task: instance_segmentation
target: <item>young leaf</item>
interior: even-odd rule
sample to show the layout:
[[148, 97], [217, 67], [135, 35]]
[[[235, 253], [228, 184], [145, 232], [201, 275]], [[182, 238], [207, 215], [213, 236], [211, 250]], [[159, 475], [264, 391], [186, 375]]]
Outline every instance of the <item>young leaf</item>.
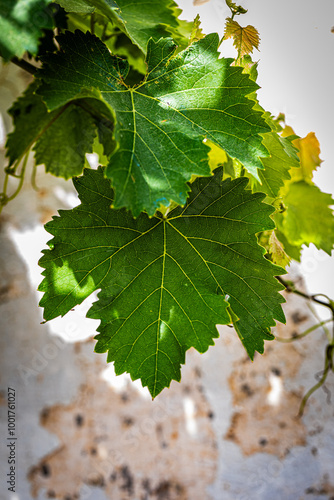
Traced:
[[124, 82], [128, 69], [126, 62], [110, 55], [105, 45], [97, 37], [77, 31], [58, 38], [63, 51], [57, 55], [51, 54], [40, 74], [43, 82], [38, 91], [52, 110], [69, 102], [73, 99], [86, 96], [99, 97], [115, 114], [115, 138], [119, 146], [111, 158], [106, 174], [112, 181], [116, 194], [114, 202], [115, 208], [130, 208], [135, 216], [144, 210], [152, 216], [161, 203], [167, 205], [171, 201], [181, 204], [185, 203], [189, 188], [186, 183], [193, 175], [202, 176], [210, 175], [207, 153], [209, 148], [202, 141], [206, 137], [221, 147], [232, 157], [237, 157], [252, 174], [257, 176], [257, 168], [264, 169], [259, 156], [265, 157], [268, 153], [259, 134], [269, 129], [260, 112], [253, 110], [254, 102], [245, 97], [259, 87], [239, 67], [230, 67], [231, 59], [218, 59], [218, 35], [212, 34], [196, 42], [182, 52], [174, 56], [175, 45], [171, 39], [162, 39], [157, 42], [149, 41], [147, 61], [148, 70], [144, 82], [130, 89]]
[[284, 181], [291, 179], [290, 171], [293, 167], [297, 172], [299, 168], [299, 163], [296, 149], [291, 144], [289, 139], [281, 137], [275, 132], [272, 132], [263, 134], [263, 142], [271, 156], [261, 159], [265, 170], [260, 170], [259, 173], [260, 183], [253, 178], [251, 179], [253, 189], [265, 192], [270, 198], [276, 198], [279, 194], [280, 190], [284, 185]]
[[227, 39], [233, 37], [233, 44], [238, 52], [238, 59], [248, 54], [252, 53], [254, 48], [258, 49], [260, 41], [259, 33], [253, 26], [249, 25], [246, 27], [241, 27], [238, 22], [235, 21], [231, 18], [227, 18], [225, 26], [224, 37]]
[[320, 145], [318, 140], [314, 132], [310, 132], [306, 137], [293, 140], [293, 144], [298, 150], [298, 155], [300, 159], [300, 166], [301, 168], [297, 170], [293, 169], [291, 172], [292, 182], [303, 180], [312, 184], [312, 180], [314, 171], [321, 165], [322, 161], [319, 156], [320, 154]]
[[278, 239], [275, 233], [275, 231], [272, 231], [271, 235], [270, 235], [268, 243], [269, 249], [268, 248], [271, 258], [272, 262], [285, 268], [289, 264], [291, 259], [289, 257], [284, 250], [282, 244]]
[[43, 28], [48, 29], [53, 29], [53, 22], [51, 14], [46, 8], [53, 0], [0, 0], [0, 54], [5, 60], [9, 60], [14, 57], [22, 58], [26, 51], [33, 55], [37, 55], [38, 49], [39, 39], [42, 35]]
[[215, 324], [229, 324], [231, 315], [248, 354], [253, 358], [255, 350], [263, 352], [264, 339], [271, 339], [270, 326], [274, 325], [274, 318], [284, 322], [284, 316], [280, 305], [284, 300], [278, 292], [282, 287], [273, 276], [285, 271], [263, 258], [264, 249], [257, 244], [255, 233], [275, 226], [269, 216], [273, 209], [261, 201], [265, 195], [245, 190], [247, 178], [222, 181], [222, 169], [217, 169], [213, 177], [196, 179], [186, 206], [174, 208], [165, 218], [158, 212], [152, 219], [143, 213], [135, 220], [128, 211], [110, 209], [113, 199], [113, 192], [101, 168], [97, 171], [86, 169], [83, 176], [74, 181], [82, 204], [70, 211], [59, 211], [60, 215], [45, 226], [54, 237], [40, 262], [45, 277], [39, 288], [44, 294], [41, 302], [46, 320], [65, 314], [97, 289], [101, 289], [98, 298], [88, 313], [89, 318], [101, 319], [96, 352], [108, 352], [108, 361], [114, 361], [116, 374], [128, 371], [134, 379], [141, 378], [143, 385], [148, 386], [153, 398], [174, 379], [180, 380], [180, 366], [185, 360], [185, 353], [192, 345], [200, 352], [206, 351], [218, 335]]
[[312, 242], [318, 249], [322, 249], [330, 255], [333, 248], [334, 240], [334, 219], [333, 212], [330, 207], [334, 202], [330, 194], [323, 193], [319, 188], [304, 181], [289, 183], [288, 190], [284, 197], [284, 203], [287, 207], [285, 212], [276, 217], [278, 228], [284, 235], [290, 244], [297, 247], [303, 244], [309, 245]]

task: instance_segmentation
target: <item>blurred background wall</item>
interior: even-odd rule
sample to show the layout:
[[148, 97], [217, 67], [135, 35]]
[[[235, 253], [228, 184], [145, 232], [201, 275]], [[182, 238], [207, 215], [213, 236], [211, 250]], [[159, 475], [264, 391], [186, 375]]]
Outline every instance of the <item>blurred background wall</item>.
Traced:
[[[23, 500], [57, 498], [65, 500], [83, 499], [100, 500], [212, 500], [322, 500], [334, 498], [334, 447], [333, 406], [334, 376], [311, 397], [302, 418], [296, 417], [303, 394], [316, 382], [323, 368], [326, 337], [321, 327], [302, 340], [291, 343], [267, 342], [265, 353], [250, 362], [234, 330], [220, 326], [220, 337], [204, 356], [191, 349], [187, 355], [187, 365], [182, 368], [182, 383], [174, 383], [153, 401], [139, 383], [132, 383], [127, 376], [114, 377], [113, 366], [107, 366], [105, 356], [93, 353], [96, 321], [83, 319], [89, 304], [83, 304], [63, 318], [42, 325], [42, 313], [38, 306], [40, 295], [36, 290], [41, 277], [37, 262], [49, 236], [42, 227], [59, 208], [72, 208], [77, 202], [71, 183], [43, 174], [43, 167], [38, 167], [38, 191], [34, 191], [28, 178], [21, 194], [3, 212], [0, 219], [0, 360], [1, 364], [0, 393], [1, 436], [7, 436], [7, 387], [15, 388], [16, 393], [18, 473], [16, 493], [8, 492], [5, 478], [8, 471], [6, 440], [1, 440], [0, 499]], [[258, 58], [266, 57], [266, 43], [279, 24], [277, 16], [288, 4], [254, 0], [248, 6], [249, 16], [244, 23], [254, 24], [261, 32], [263, 51]], [[4, 136], [11, 126], [5, 111], [27, 84], [26, 74], [9, 64], [0, 72], [2, 130], [1, 161], [4, 165]], [[304, 331], [318, 321], [303, 299], [289, 295], [285, 307], [287, 325], [278, 325], [276, 334], [287, 338]], [[306, 258], [313, 259], [313, 267], [292, 267], [291, 276], [301, 288], [305, 287], [301, 272], [307, 275], [307, 286], [317, 285], [315, 292], [324, 291], [319, 275], [324, 261], [331, 276], [326, 258], [314, 252]], [[223, 29], [223, 22], [228, 13], [222, 2], [212, 0], [194, 9], [200, 12], [206, 32]], [[272, 55], [271, 72], [285, 79], [288, 92], [297, 92], [291, 72]], [[268, 109], [294, 114], [290, 102], [261, 102]], [[305, 133], [313, 129], [324, 144], [312, 116], [305, 125]], [[280, 44], [290, 34], [281, 17]], [[182, 1], [186, 16], [194, 18], [191, 2]], [[313, 99], [304, 104], [307, 96], [300, 95], [300, 105], [313, 109]], [[322, 12], [321, 19], [334, 24], [334, 15], [331, 19]], [[323, 168], [330, 169], [327, 157], [323, 153]], [[279, 98], [282, 81], [271, 97]], [[304, 43], [298, 38], [301, 49], [299, 60], [304, 56]], [[260, 72], [269, 63], [265, 58], [260, 65]], [[302, 136], [303, 132], [293, 120], [292, 124]], [[317, 83], [320, 95], [323, 83], [321, 79]], [[317, 53], [313, 57], [324, 58], [323, 53]], [[328, 157], [334, 157], [327, 144]], [[305, 24], [316, 22], [308, 17]]]

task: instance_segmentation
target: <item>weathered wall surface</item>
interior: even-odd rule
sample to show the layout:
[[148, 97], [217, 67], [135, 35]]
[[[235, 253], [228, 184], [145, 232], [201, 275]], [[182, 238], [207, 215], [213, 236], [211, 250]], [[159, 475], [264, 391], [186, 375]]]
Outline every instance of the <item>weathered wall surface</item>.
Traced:
[[[57, 498], [61, 499], [124, 500], [322, 500], [334, 498], [334, 410], [330, 396], [334, 390], [333, 376], [310, 400], [302, 418], [296, 417], [302, 396], [316, 381], [315, 375], [322, 370], [326, 337], [320, 329], [304, 339], [290, 344], [267, 342], [265, 354], [250, 362], [234, 331], [222, 326], [216, 345], [203, 355], [189, 351], [180, 384], [175, 382], [153, 402], [144, 391], [124, 377], [112, 377], [112, 366], [106, 371], [105, 356], [93, 353], [94, 321], [83, 323], [80, 308], [57, 323], [58, 336], [52, 324], [41, 325], [42, 318], [36, 291], [36, 265], [43, 242], [49, 239], [37, 225], [47, 221], [56, 209], [65, 207], [71, 185], [43, 174], [39, 179], [40, 191], [35, 193], [28, 181], [21, 195], [0, 218], [0, 323], [1, 397], [0, 401], [1, 457], [1, 499], [22, 500]], [[5, 478], [8, 471], [6, 442], [7, 430], [7, 387], [15, 387], [17, 402], [17, 442], [18, 474], [15, 494], [8, 492]], [[278, 327], [277, 334], [284, 338], [302, 332], [315, 322], [302, 299], [294, 296], [286, 303], [287, 325]], [[77, 335], [89, 337], [83, 341], [74, 341]], [[8, 107], [9, 96], [1, 105]]]

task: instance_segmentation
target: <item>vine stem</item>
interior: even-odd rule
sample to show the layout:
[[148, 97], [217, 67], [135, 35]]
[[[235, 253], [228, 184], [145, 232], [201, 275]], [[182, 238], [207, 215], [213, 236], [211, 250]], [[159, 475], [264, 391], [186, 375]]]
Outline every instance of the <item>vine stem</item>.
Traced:
[[[276, 279], [284, 286], [285, 286], [286, 291], [289, 292], [294, 293], [304, 298], [312, 301], [318, 304], [328, 308], [332, 311], [332, 312], [334, 316], [334, 304], [326, 295], [322, 294], [318, 294], [310, 295], [300, 291], [301, 290], [297, 290], [292, 282], [284, 280], [281, 276], [276, 276]], [[327, 298], [328, 302], [323, 301], [318, 299], [317, 296], [323, 296]]]
[[[315, 325], [296, 337], [297, 338], [302, 338], [312, 331], [330, 321], [334, 321], [334, 301], [330, 299], [327, 295], [321, 293], [310, 295], [301, 291], [296, 289], [293, 282], [284, 280], [281, 276], [277, 276], [278, 281], [283, 285], [284, 285], [287, 292], [291, 292], [317, 304], [321, 305], [331, 310], [331, 318]], [[321, 378], [316, 384], [312, 386], [304, 396], [299, 407], [298, 417], [302, 417], [307, 402], [315, 391], [325, 384], [328, 375], [330, 371], [334, 371], [334, 364], [333, 360], [334, 348], [334, 324], [332, 338], [329, 338], [325, 351], [325, 360], [324, 367]], [[295, 339], [285, 339], [277, 338], [281, 342], [289, 342]], [[326, 301], [321, 300], [317, 297], [324, 297]]]
[[15, 58], [12, 58], [10, 62], [11, 62], [19, 67], [32, 75], [35, 75], [38, 69], [37, 67], [28, 62], [23, 59], [18, 59], [17, 57], [13, 57]]
[[304, 409], [307, 402], [311, 395], [325, 383], [328, 373], [331, 369], [333, 372], [333, 358], [334, 344], [329, 344], [326, 346], [325, 359], [325, 364], [324, 368], [323, 373], [320, 380], [305, 394], [300, 405], [298, 416], [299, 417], [303, 416]]
[[302, 338], [306, 336], [313, 331], [314, 331], [319, 328], [332, 321], [332, 317], [328, 319], [320, 322], [307, 329], [307, 330], [302, 333], [289, 338], [277, 337], [274, 339], [282, 343], [290, 343], [294, 341]]

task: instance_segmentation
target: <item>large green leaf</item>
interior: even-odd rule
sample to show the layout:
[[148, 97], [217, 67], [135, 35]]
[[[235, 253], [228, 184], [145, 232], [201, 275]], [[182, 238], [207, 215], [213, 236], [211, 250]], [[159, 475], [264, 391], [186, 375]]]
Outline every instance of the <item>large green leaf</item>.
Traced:
[[206, 351], [218, 335], [215, 325], [229, 323], [232, 317], [241, 339], [251, 358], [256, 350], [263, 353], [264, 339], [273, 339], [269, 328], [275, 324], [274, 318], [284, 321], [281, 304], [284, 300], [278, 292], [282, 287], [273, 276], [285, 271], [264, 258], [264, 249], [258, 245], [255, 233], [274, 227], [270, 216], [273, 208], [261, 202], [265, 195], [245, 190], [247, 178], [222, 181], [222, 169], [217, 169], [213, 177], [197, 179], [192, 185], [192, 191], [185, 208], [178, 207], [164, 217], [158, 212], [152, 219], [143, 213], [135, 220], [128, 211], [110, 209], [113, 199], [113, 192], [108, 181], [101, 170], [85, 170], [84, 176], [74, 180], [82, 204], [72, 210], [59, 212], [59, 216], [45, 226], [54, 237], [40, 262], [45, 277], [39, 289], [45, 293], [41, 301], [46, 320], [65, 314], [97, 289], [102, 289], [87, 316], [101, 320], [96, 352], [108, 352], [108, 361], [114, 361], [116, 373], [129, 372], [133, 379], [141, 378], [143, 385], [148, 387], [154, 398], [173, 379], [180, 380], [180, 365], [185, 362], [185, 351], [193, 346], [200, 352]]
[[97, 37], [77, 31], [58, 38], [63, 51], [57, 56], [51, 54], [40, 76], [44, 82], [38, 90], [51, 110], [63, 105], [75, 98], [87, 96], [99, 97], [116, 113], [115, 138], [119, 147], [111, 158], [106, 174], [111, 179], [116, 192], [114, 204], [115, 208], [129, 207], [135, 216], [145, 210], [151, 216], [161, 204], [168, 205], [171, 200], [179, 204], [185, 204], [189, 188], [186, 183], [193, 175], [202, 176], [210, 175], [207, 152], [208, 148], [202, 141], [206, 137], [224, 149], [232, 157], [237, 157], [252, 174], [256, 175], [257, 168], [264, 169], [259, 156], [265, 157], [268, 153], [259, 134], [269, 129], [262, 117], [262, 113], [252, 109], [255, 103], [245, 96], [259, 87], [239, 68], [230, 66], [231, 59], [218, 59], [218, 35], [212, 34], [196, 42], [181, 53], [174, 55], [175, 45], [171, 39], [163, 39], [149, 42], [147, 61], [148, 71], [143, 83], [132, 88], [127, 87], [124, 82], [128, 68], [127, 63], [111, 55], [103, 43]]
[[6, 61], [15, 56], [21, 58], [27, 50], [33, 55], [37, 55], [39, 39], [42, 35], [42, 28], [50, 29], [53, 28], [53, 23], [51, 13], [47, 11], [46, 7], [50, 4], [52, 0], [0, 0], [0, 54]]
[[58, 0], [57, 2], [68, 12], [73, 12], [84, 14], [96, 12], [104, 16], [122, 31], [141, 49], [143, 53], [146, 53], [148, 40], [152, 37], [153, 39], [158, 40], [162, 37], [167, 37], [172, 35], [177, 42], [183, 42], [184, 21], [178, 21], [181, 10], [176, 8], [175, 2], [171, 0], [117, 0], [117, 2], [113, 0]]

